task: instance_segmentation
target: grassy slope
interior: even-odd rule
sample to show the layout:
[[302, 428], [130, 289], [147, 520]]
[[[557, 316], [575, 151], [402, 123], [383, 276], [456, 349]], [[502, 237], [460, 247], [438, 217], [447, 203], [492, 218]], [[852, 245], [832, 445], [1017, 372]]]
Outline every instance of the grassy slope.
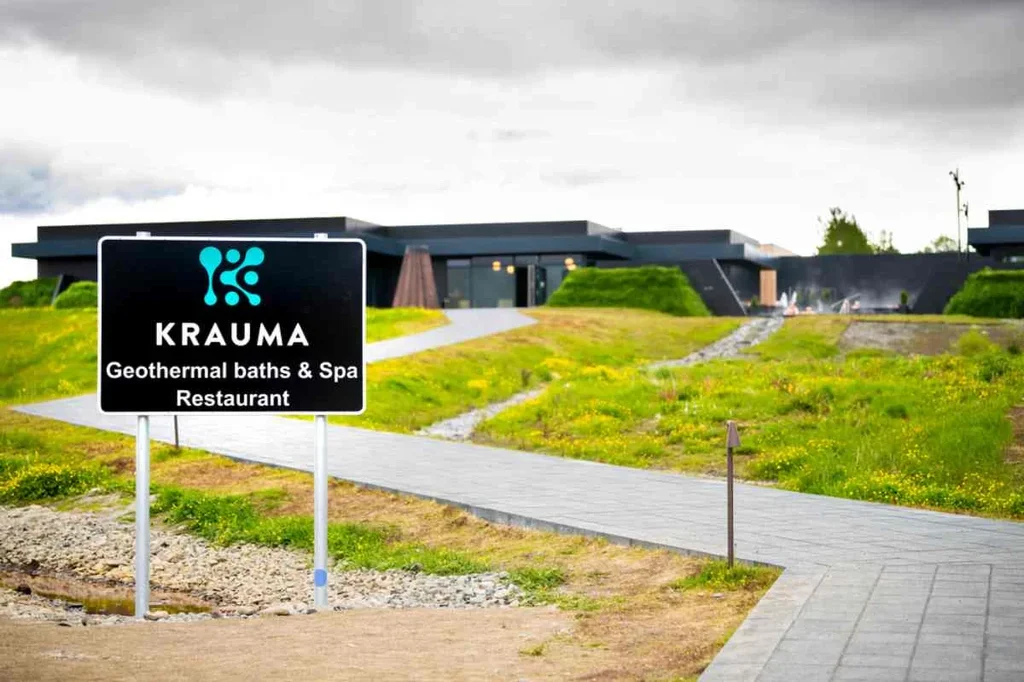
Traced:
[[[55, 310], [48, 308], [0, 310], [0, 390], [0, 406], [80, 394], [96, 390], [96, 310]], [[367, 337], [370, 342], [422, 331], [444, 324], [446, 319], [440, 311], [412, 309], [368, 309], [367, 314]]]
[[693, 289], [685, 275], [676, 267], [645, 266], [637, 268], [617, 268], [611, 269], [585, 268], [572, 271], [550, 298], [547, 304], [552, 307], [603, 307], [648, 309], [680, 316], [708, 316], [710, 312], [697, 292]]
[[994, 270], [986, 268], [970, 275], [962, 287], [949, 301], [944, 312], [951, 314], [1008, 318], [1024, 318], [1024, 272], [1013, 270]]
[[0, 310], [0, 405], [31, 402], [44, 399], [86, 393], [95, 389], [96, 375], [96, 310], [54, 310], [46, 308]]
[[1024, 358], [1001, 351], [976, 334], [960, 344], [966, 354], [910, 358], [859, 351], [840, 359], [838, 341], [846, 322], [837, 318], [807, 318], [788, 320], [783, 330], [760, 348], [761, 361], [721, 361], [673, 371], [641, 372], [633, 370], [574, 377], [571, 382], [557, 385], [540, 398], [506, 412], [480, 426], [479, 441], [625, 465], [721, 474], [723, 467], [724, 420], [739, 419], [744, 435], [738, 472], [744, 476], [777, 481], [783, 487], [807, 492], [1024, 518], [1024, 472], [1004, 459], [1014, 432], [1006, 416], [1024, 389]]
[[40, 279], [13, 282], [0, 290], [0, 308], [36, 307], [41, 306], [49, 306], [57, 282], [57, 278], [44, 278]]
[[367, 411], [361, 417], [337, 418], [332, 421], [378, 429], [411, 432], [435, 422], [508, 397], [521, 390], [586, 367], [620, 368], [652, 360], [682, 357], [733, 330], [740, 322], [723, 318], [681, 318], [639, 310], [568, 309], [530, 310], [539, 323], [503, 334], [371, 365], [368, 370]]
[[447, 319], [442, 311], [416, 308], [393, 308], [387, 309], [367, 308], [367, 344], [387, 339], [421, 332], [447, 324]]

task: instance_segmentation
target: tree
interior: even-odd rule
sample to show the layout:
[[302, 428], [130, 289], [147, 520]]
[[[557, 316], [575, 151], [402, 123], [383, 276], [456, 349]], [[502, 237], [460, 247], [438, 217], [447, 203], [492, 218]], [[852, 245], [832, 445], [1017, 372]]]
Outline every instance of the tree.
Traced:
[[[829, 208], [830, 219], [824, 225], [824, 239], [822, 245], [818, 249], [818, 255], [852, 254], [873, 254], [875, 250], [867, 236], [859, 226], [854, 216], [849, 216], [838, 207]], [[823, 223], [820, 217], [818, 223]]]
[[882, 230], [879, 235], [879, 240], [871, 246], [876, 254], [900, 254], [899, 250], [894, 245], [892, 232]]
[[957, 250], [957, 246], [956, 242], [953, 238], [946, 235], [941, 235], [928, 245], [921, 250], [921, 253], [937, 253], [952, 252]]

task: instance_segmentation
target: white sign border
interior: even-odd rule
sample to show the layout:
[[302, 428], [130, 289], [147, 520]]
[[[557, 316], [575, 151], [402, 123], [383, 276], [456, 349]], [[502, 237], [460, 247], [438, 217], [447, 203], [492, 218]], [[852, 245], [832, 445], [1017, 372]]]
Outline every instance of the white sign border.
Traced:
[[[367, 251], [365, 241], [356, 238], [274, 237], [245, 237], [153, 236], [146, 237], [122, 235], [108, 235], [100, 238], [97, 243], [97, 377], [96, 406], [101, 414], [124, 414], [154, 416], [236, 416], [243, 417], [249, 415], [340, 415], [357, 416], [365, 413], [367, 394], [366, 359], [366, 331]], [[344, 242], [360, 244], [362, 259], [362, 285], [361, 308], [363, 339], [361, 376], [362, 392], [362, 408], [358, 411], [300, 411], [290, 410], [260, 411], [248, 410], [226, 411], [190, 410], [179, 412], [152, 412], [142, 413], [137, 410], [103, 410], [101, 396], [103, 362], [102, 355], [102, 279], [102, 244], [106, 241], [143, 241], [152, 242], [169, 241], [192, 242], [306, 242], [324, 244]], [[148, 226], [139, 224], [140, 228]]]

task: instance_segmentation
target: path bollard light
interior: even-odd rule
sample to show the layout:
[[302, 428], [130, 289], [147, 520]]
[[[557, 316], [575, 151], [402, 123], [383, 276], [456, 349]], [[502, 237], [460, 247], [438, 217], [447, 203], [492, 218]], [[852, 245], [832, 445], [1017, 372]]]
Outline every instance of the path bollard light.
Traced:
[[150, 441], [153, 416], [172, 416], [171, 430], [159, 437], [179, 447], [179, 414], [231, 416], [295, 414], [314, 415], [313, 436], [314, 482], [314, 565], [310, 595], [318, 608], [328, 607], [327, 542], [327, 414], [361, 414], [365, 406], [365, 332], [366, 248], [360, 239], [332, 239], [324, 232], [311, 238], [225, 237], [163, 237], [141, 232], [132, 237], [103, 237], [98, 244], [98, 409], [103, 414], [131, 414], [137, 418], [135, 501], [135, 617], [144, 618], [150, 606]]
[[727, 546], [727, 556], [728, 568], [732, 568], [734, 564], [734, 488], [733, 483], [734, 473], [733, 450], [741, 445], [737, 426], [735, 421], [729, 420], [727, 424]]

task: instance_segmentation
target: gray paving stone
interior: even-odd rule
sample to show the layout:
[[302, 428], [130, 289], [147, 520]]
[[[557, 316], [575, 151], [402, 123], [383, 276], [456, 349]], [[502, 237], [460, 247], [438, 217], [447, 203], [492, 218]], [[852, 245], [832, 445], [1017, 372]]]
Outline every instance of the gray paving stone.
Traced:
[[904, 665], [908, 665], [915, 646], [916, 638], [910, 634], [887, 635], [876, 633], [860, 633], [855, 635], [850, 639], [844, 657], [856, 655], [861, 656], [895, 656], [907, 659]]
[[981, 669], [950, 669], [928, 668], [912, 668], [907, 679], [910, 682], [981, 682]]
[[835, 665], [821, 665], [794, 663], [789, 661], [777, 661], [773, 659], [769, 664], [765, 666], [759, 677], [757, 677], [757, 682], [793, 682], [797, 679], [801, 682], [830, 682], [835, 669]]
[[928, 604], [928, 615], [952, 615], [983, 616], [987, 613], [988, 606], [986, 597], [954, 597], [932, 596]]
[[911, 667], [918, 668], [949, 668], [953, 669], [981, 667], [982, 659], [982, 647], [968, 644], [959, 646], [954, 644], [942, 645], [919, 644], [915, 651]]
[[990, 653], [985, 657], [984, 664], [984, 668], [987, 675], [990, 672], [1017, 672], [1021, 680], [1024, 680], [1024, 660], [1021, 659], [1021, 653], [1018, 648], [1015, 652], [1010, 652]]
[[882, 667], [878, 666], [862, 667], [853, 667], [842, 664], [836, 670], [832, 679], [836, 682], [905, 682], [908, 672], [907, 667]]
[[984, 674], [984, 682], [1021, 682], [1023, 678], [1019, 672], [991, 671], [986, 670]]

